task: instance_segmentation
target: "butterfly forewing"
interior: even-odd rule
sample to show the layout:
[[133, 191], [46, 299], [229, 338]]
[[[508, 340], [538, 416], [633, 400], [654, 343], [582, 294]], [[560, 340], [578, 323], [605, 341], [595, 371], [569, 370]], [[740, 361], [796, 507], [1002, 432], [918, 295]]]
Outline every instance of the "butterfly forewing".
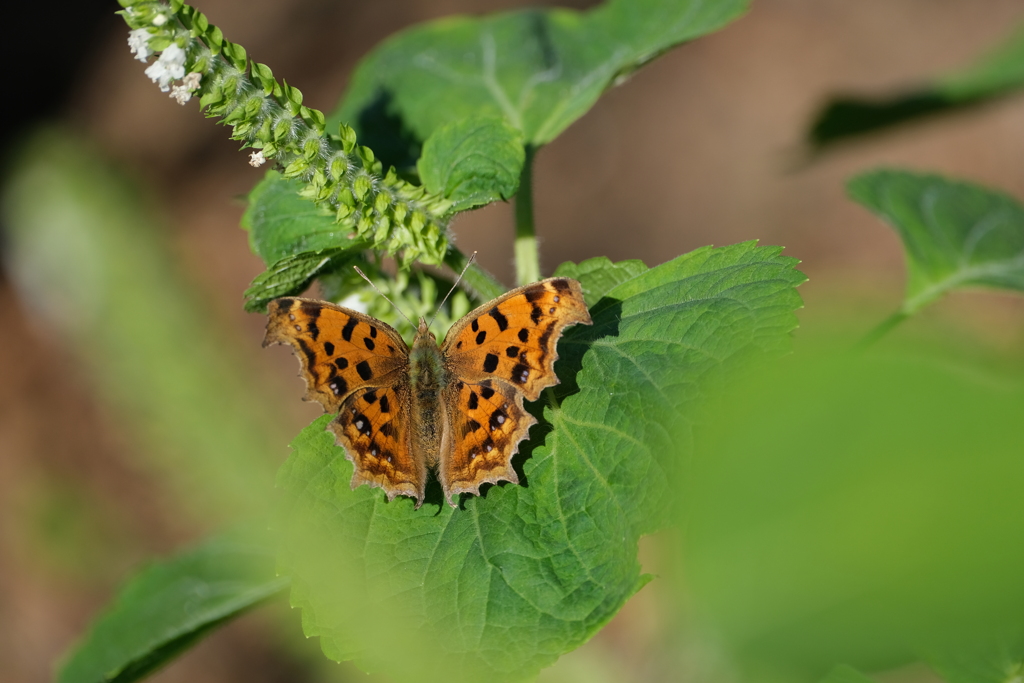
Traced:
[[286, 343], [293, 346], [301, 365], [301, 374], [307, 382], [307, 399], [316, 400], [329, 412], [337, 412], [346, 396], [351, 392], [363, 387], [381, 386], [381, 379], [395, 371], [408, 366], [407, 346], [395, 330], [381, 321], [351, 310], [325, 302], [298, 298], [280, 298], [267, 305], [269, 318], [264, 346], [274, 343]]
[[521, 391], [527, 400], [537, 400], [542, 390], [559, 382], [552, 368], [557, 357], [556, 344], [565, 326], [579, 323], [588, 324], [592, 322], [578, 282], [567, 278], [550, 278], [515, 290], [473, 311], [457, 323], [448, 333], [442, 349], [457, 376], [464, 381], [476, 383], [491, 379], [506, 383]]

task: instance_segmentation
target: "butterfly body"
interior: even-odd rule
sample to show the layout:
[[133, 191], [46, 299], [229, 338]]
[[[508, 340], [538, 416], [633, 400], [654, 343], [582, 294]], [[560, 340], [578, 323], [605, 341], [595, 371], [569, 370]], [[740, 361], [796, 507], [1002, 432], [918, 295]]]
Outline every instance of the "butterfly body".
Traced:
[[523, 408], [523, 400], [538, 400], [541, 390], [559, 382], [553, 370], [558, 339], [566, 326], [577, 323], [592, 324], [578, 282], [565, 278], [552, 278], [513, 290], [471, 312], [453, 326], [440, 346], [421, 318], [411, 349], [394, 329], [382, 321], [330, 303], [298, 298], [284, 298], [271, 301], [265, 344], [288, 343], [296, 351], [307, 387], [307, 396], [338, 416], [328, 425], [354, 465], [351, 487], [363, 484], [383, 488], [389, 500], [400, 494], [417, 499], [417, 507], [423, 502], [428, 470], [435, 470], [448, 503], [460, 493], [479, 494], [482, 483], [519, 482], [511, 461], [536, 419]]
[[413, 430], [416, 437], [413, 441], [413, 446], [420, 452], [413, 455], [424, 460], [428, 467], [435, 467], [439, 461], [442, 431], [442, 411], [441, 396], [450, 379], [450, 373], [444, 364], [442, 356], [434, 335], [428, 330], [426, 321], [421, 318], [415, 339], [409, 355], [409, 375], [413, 402], [412, 409]]

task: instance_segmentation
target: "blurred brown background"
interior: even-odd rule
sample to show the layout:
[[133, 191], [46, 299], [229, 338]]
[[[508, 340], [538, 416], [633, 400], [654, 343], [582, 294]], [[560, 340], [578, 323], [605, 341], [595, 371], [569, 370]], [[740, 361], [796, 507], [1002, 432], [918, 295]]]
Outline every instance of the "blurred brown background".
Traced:
[[[545, 272], [564, 260], [604, 255], [656, 264], [699, 246], [758, 239], [802, 260], [806, 314], [854, 300], [882, 317], [899, 303], [903, 277], [901, 249], [891, 231], [843, 196], [846, 177], [880, 164], [900, 165], [973, 179], [1024, 198], [1024, 97], [1010, 98], [840, 147], [805, 165], [800, 145], [810, 120], [829, 95], [839, 92], [883, 93], [966, 64], [1024, 20], [1024, 5], [1017, 0], [758, 0], [748, 15], [724, 30], [667, 54], [612, 92], [537, 158], [536, 212]], [[0, 635], [0, 680], [18, 683], [50, 680], [56, 660], [135, 566], [198, 538], [205, 532], [185, 517], [151, 472], [137, 465], [133, 444], [94, 398], [72, 350], [32, 320], [32, 302], [18, 299], [7, 277], [0, 280]], [[260, 351], [263, 318], [242, 312], [241, 292], [262, 267], [238, 228], [243, 196], [262, 175], [215, 124], [199, 115], [195, 101], [181, 108], [149, 82], [131, 56], [115, 3], [91, 2], [24, 18], [43, 27], [39, 41], [53, 41], [51, 67], [36, 66], [24, 56], [6, 61], [37, 89], [20, 91], [40, 102], [42, 116], [66, 121], [148, 189], [173, 244], [173, 256], [232, 335], [292, 434], [320, 410], [300, 403], [293, 359], [285, 350]], [[305, 94], [305, 104], [329, 111], [340, 95], [356, 60], [383, 37], [410, 24], [453, 13], [495, 11], [528, 3], [451, 0], [352, 3], [323, 0], [203, 0], [195, 4], [227, 35]], [[158, 681], [295, 681], [362, 676], [350, 668], [317, 663], [316, 644], [299, 642], [299, 616], [281, 605], [228, 626], [153, 678]], [[511, 283], [512, 206], [498, 205], [460, 217], [453, 226], [461, 247], [507, 283]], [[961, 295], [941, 304], [934, 314], [976, 321], [998, 346], [1020, 342], [1024, 307], [1013, 297]], [[649, 587], [597, 639], [606, 652], [615, 653], [624, 671], [637, 671], [658, 630]], [[34, 111], [6, 130], [5, 158], [40, 114]]]

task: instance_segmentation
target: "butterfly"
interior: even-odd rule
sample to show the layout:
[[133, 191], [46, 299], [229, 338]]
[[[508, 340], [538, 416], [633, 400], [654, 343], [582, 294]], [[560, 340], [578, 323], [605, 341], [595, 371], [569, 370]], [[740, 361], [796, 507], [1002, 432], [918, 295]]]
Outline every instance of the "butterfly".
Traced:
[[399, 495], [415, 498], [417, 508], [423, 503], [429, 470], [435, 470], [447, 502], [454, 507], [453, 497], [463, 493], [479, 495], [482, 483], [519, 482], [511, 461], [536, 419], [524, 409], [522, 400], [537, 401], [542, 390], [559, 382], [553, 368], [557, 356], [556, 345], [566, 326], [592, 323], [579, 282], [568, 278], [550, 278], [515, 289], [475, 309], [453, 325], [440, 346], [421, 317], [411, 349], [394, 328], [376, 318], [327, 302], [294, 297], [274, 299], [268, 306], [268, 322], [264, 346], [277, 343], [291, 344], [300, 362], [300, 374], [307, 383], [306, 399], [318, 401], [326, 411], [337, 415], [327, 426], [354, 466], [351, 488], [364, 484], [383, 489], [389, 501]]

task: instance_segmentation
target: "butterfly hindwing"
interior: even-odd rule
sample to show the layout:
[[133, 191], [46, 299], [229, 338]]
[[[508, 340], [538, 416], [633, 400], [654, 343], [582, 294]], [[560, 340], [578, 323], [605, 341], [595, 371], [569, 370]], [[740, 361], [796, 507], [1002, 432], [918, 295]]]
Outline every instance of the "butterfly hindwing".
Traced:
[[524, 410], [522, 394], [508, 385], [487, 380], [480, 384], [469, 384], [458, 380], [446, 388], [443, 400], [448, 408], [451, 441], [442, 443], [442, 452], [438, 472], [447, 500], [451, 503], [452, 496], [462, 493], [479, 493], [480, 484], [504, 481], [518, 483], [518, 477], [511, 464], [511, 458], [517, 452], [519, 443], [525, 438], [536, 419]]
[[397, 495], [411, 496], [422, 504], [426, 479], [426, 465], [424, 460], [415, 458], [411, 447], [409, 409], [411, 401], [409, 385], [403, 380], [391, 386], [362, 389], [354, 392], [345, 400], [337, 417], [328, 426], [334, 432], [355, 467], [351, 483], [352, 488], [364, 484], [385, 489], [389, 501]]

